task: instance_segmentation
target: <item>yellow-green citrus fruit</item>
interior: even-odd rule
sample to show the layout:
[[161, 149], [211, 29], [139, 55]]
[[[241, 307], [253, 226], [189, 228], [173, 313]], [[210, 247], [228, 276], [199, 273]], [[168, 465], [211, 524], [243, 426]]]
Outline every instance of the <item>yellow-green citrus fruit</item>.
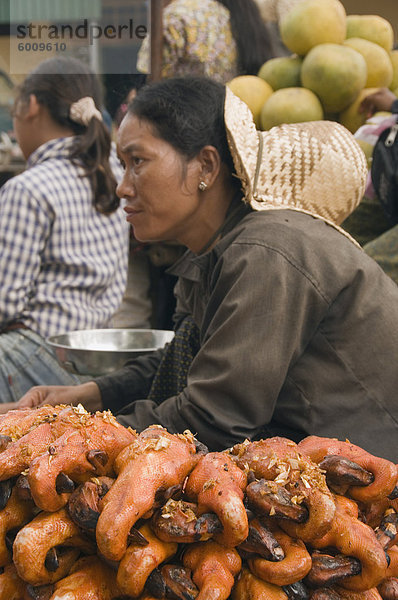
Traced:
[[347, 46], [327, 43], [318, 45], [311, 50], [304, 59], [301, 71], [302, 85], [315, 93], [320, 99], [325, 112], [333, 113], [342, 111], [352, 103], [365, 86], [367, 75], [366, 61], [360, 53]]
[[265, 80], [275, 91], [282, 88], [293, 87], [299, 87], [301, 83], [300, 75], [302, 62], [302, 58], [297, 56], [283, 56], [270, 59], [263, 64], [258, 73], [258, 76]]
[[393, 91], [398, 88], [398, 50], [392, 50], [390, 54], [390, 57], [393, 69], [393, 77], [391, 83], [389, 87]]
[[259, 122], [261, 110], [265, 102], [271, 95], [274, 91], [270, 85], [260, 77], [253, 75], [243, 75], [233, 79], [227, 84], [231, 91], [244, 102], [245, 102], [251, 111], [257, 128], [259, 127]]
[[279, 26], [282, 40], [288, 49], [292, 52], [302, 56], [306, 55], [313, 47], [323, 43], [334, 43], [338, 44], [342, 43], [346, 36], [346, 14], [343, 4], [338, 0], [305, 0], [294, 6], [280, 21]]
[[346, 20], [347, 26], [346, 38], [358, 37], [366, 39], [382, 46], [385, 50], [389, 52], [392, 50], [394, 39], [394, 34], [392, 26], [388, 20], [378, 15], [348, 15]]
[[372, 168], [371, 167], [372, 157], [373, 153], [374, 145], [361, 139], [357, 139], [357, 141], [359, 145], [363, 151], [364, 152], [367, 163], [368, 169]]
[[338, 121], [342, 124], [354, 134], [366, 121], [367, 117], [365, 112], [359, 112], [359, 107], [364, 98], [370, 94], [376, 92], [379, 88], [366, 88], [361, 90], [357, 97], [345, 110], [340, 113]]
[[320, 101], [314, 93], [307, 89], [300, 87], [292, 87], [276, 90], [268, 99], [261, 110], [260, 126], [262, 130], [267, 130], [274, 126], [286, 123], [296, 123], [300, 122], [322, 120], [324, 115]]
[[390, 56], [390, 54], [381, 46], [363, 38], [349, 38], [344, 41], [344, 44], [358, 51], [365, 59], [367, 66], [367, 80], [365, 86], [368, 87], [389, 87], [392, 81], [393, 75], [393, 68]]

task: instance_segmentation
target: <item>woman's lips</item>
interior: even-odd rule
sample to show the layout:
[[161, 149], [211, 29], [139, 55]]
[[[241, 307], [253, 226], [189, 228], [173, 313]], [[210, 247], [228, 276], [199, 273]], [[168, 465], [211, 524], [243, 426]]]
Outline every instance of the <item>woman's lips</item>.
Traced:
[[126, 220], [129, 221], [136, 215], [142, 212], [140, 209], [131, 207], [129, 206], [125, 206], [124, 209], [127, 215]]

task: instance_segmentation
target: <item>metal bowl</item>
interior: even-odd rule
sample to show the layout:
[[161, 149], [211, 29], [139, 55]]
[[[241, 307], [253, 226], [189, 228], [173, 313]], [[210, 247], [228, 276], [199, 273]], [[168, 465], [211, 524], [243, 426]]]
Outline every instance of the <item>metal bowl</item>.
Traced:
[[175, 332], [167, 330], [143, 329], [94, 329], [92, 330], [78, 330], [55, 336], [49, 337], [46, 341], [54, 350], [60, 364], [69, 372], [80, 375], [89, 375], [93, 376], [109, 374], [122, 367], [126, 361], [135, 357], [153, 352], [172, 340]]

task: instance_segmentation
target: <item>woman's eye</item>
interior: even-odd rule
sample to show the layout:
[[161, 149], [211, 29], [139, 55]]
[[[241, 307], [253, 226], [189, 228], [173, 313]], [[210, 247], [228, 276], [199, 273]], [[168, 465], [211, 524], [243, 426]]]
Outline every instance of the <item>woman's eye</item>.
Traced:
[[133, 164], [136, 166], [140, 165], [142, 161], [142, 159], [138, 157], [133, 157], [132, 160]]

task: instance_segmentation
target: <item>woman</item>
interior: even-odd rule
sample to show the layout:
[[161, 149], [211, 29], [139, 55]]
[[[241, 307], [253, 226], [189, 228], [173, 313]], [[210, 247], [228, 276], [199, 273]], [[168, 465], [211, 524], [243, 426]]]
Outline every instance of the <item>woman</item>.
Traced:
[[116, 176], [120, 178], [120, 166], [114, 153], [110, 155], [111, 146], [110, 133], [102, 121], [100, 85], [97, 79], [85, 65], [74, 59], [53, 58], [41, 63], [22, 83], [15, 101], [14, 114], [15, 134], [27, 163], [27, 169], [6, 183], [0, 192], [0, 367], [0, 402], [16, 401], [33, 385], [44, 383], [74, 383], [78, 380], [61, 368], [44, 338], [71, 330], [106, 326], [121, 301], [126, 281], [128, 246], [128, 230], [116, 192]]
[[125, 171], [117, 193], [126, 200], [125, 212], [138, 240], [176, 240], [190, 248], [172, 269], [178, 275], [176, 323], [194, 340], [191, 318], [199, 335], [199, 347], [189, 367], [187, 379], [171, 393], [159, 394], [159, 384], [166, 384], [176, 373], [166, 368], [163, 382], [154, 376], [162, 370], [169, 349], [133, 360], [119, 372], [76, 387], [41, 387], [31, 390], [18, 406], [34, 406], [41, 403], [83, 403], [88, 409], [105, 408], [122, 412], [117, 419], [140, 430], [156, 422], [176, 433], [189, 429], [212, 449], [223, 449], [239, 441], [280, 434], [297, 440], [309, 434], [347, 438], [387, 459], [397, 460], [396, 443], [398, 428], [398, 372], [395, 359], [398, 342], [398, 288], [338, 225], [361, 200], [366, 176], [366, 160], [351, 134], [337, 123], [322, 122], [286, 125], [258, 134], [247, 106], [220, 84], [201, 78], [176, 78], [148, 86], [137, 95], [119, 129], [118, 149]]
[[[224, 83], [238, 75], [256, 74], [263, 63], [275, 54], [270, 36], [254, 0], [166, 0], [163, 15], [163, 36], [162, 77], [168, 77], [190, 75], [205, 75]], [[149, 71], [149, 38], [145, 39], [139, 53], [137, 68], [144, 73]]]

